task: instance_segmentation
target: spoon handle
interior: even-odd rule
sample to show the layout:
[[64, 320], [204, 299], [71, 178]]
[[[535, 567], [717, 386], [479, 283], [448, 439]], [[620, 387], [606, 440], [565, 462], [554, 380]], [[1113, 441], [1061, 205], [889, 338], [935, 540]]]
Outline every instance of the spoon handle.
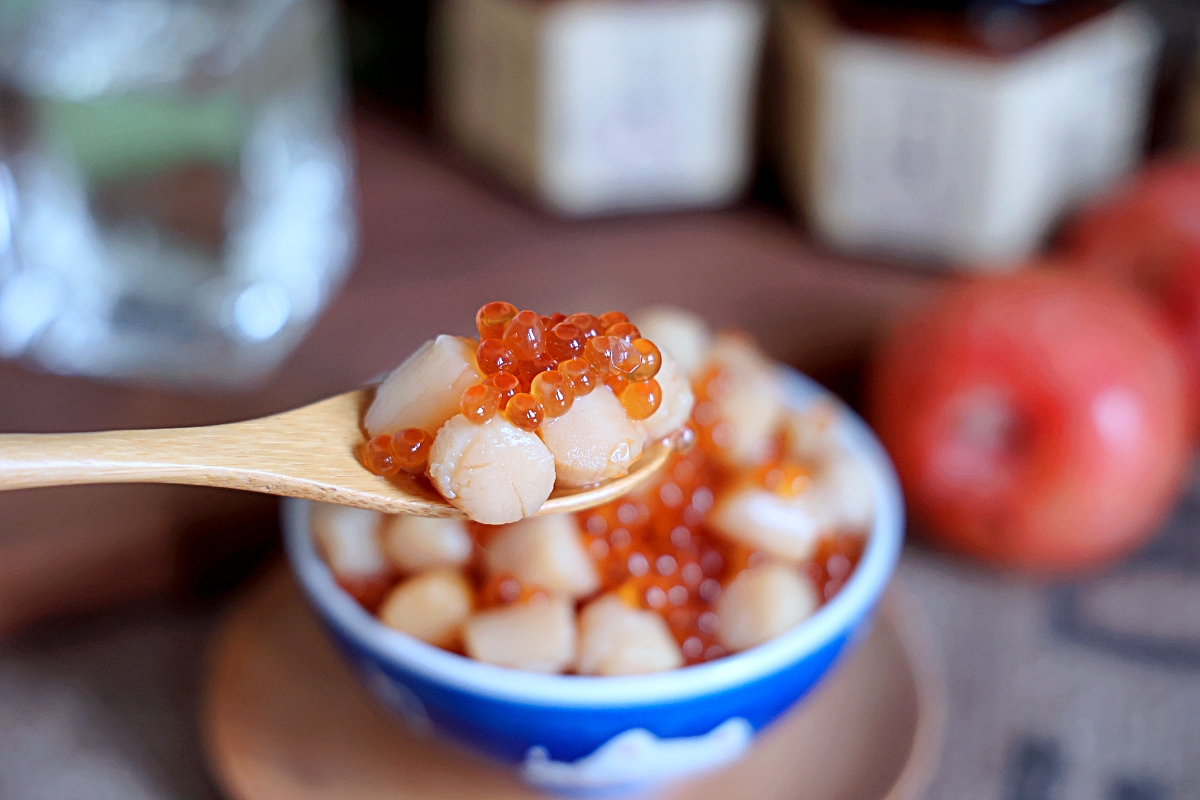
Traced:
[[279, 442], [271, 442], [269, 420], [254, 421], [207, 427], [73, 433], [0, 435], [0, 491], [75, 484], [145, 482], [205, 485], [271, 492], [281, 477], [277, 466], [287, 462], [280, 458]]

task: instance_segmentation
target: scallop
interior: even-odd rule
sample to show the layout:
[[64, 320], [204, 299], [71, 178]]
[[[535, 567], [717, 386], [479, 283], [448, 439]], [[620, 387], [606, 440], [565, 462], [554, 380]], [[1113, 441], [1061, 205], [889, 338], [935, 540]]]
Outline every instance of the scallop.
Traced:
[[663, 351], [661, 365], [656, 378], [662, 390], [662, 399], [659, 407], [650, 417], [640, 422], [648, 440], [655, 440], [663, 438], [682, 427], [689, 421], [695, 402], [695, 398], [689, 381], [680, 369], [675, 359]]
[[630, 608], [614, 595], [609, 594], [602, 597], [589, 604], [581, 613], [579, 619], [579, 646], [578, 671], [582, 674], [611, 676], [653, 673], [677, 668], [683, 665], [682, 653], [663, 618], [655, 612]]
[[573, 514], [556, 514], [529, 518], [507, 526], [490, 541], [485, 551], [485, 565], [490, 574], [509, 574], [525, 585], [539, 587], [554, 594], [574, 598], [591, 594], [599, 588], [599, 575], [583, 544], [580, 530]]
[[[733, 334], [722, 334], [712, 350], [712, 360], [725, 373], [724, 387], [712, 399], [721, 420], [719, 437], [722, 457], [735, 467], [754, 467], [762, 464], [770, 457], [774, 449], [776, 431], [785, 413], [782, 388], [775, 369], [747, 338]], [[718, 431], [714, 428], [714, 438], [718, 438]]]
[[539, 599], [476, 614], [467, 621], [463, 634], [466, 652], [472, 658], [500, 666], [545, 673], [561, 672], [574, 664], [577, 635], [573, 602], [562, 598]]
[[430, 451], [428, 474], [435, 487], [446, 500], [461, 510], [471, 519], [487, 524], [511, 523], [535, 513], [549, 496], [555, 481], [554, 457], [537, 435], [521, 430], [500, 416], [493, 417], [482, 424], [475, 424], [459, 413], [449, 420], [438, 432]]
[[628, 417], [621, 403], [607, 386], [600, 386], [588, 394], [576, 398], [570, 410], [562, 416], [546, 420], [538, 431], [553, 458], [558, 486], [579, 487], [626, 475], [631, 464], [640, 457], [645, 435]]
[[815, 464], [823, 462], [837, 445], [832, 435], [832, 427], [839, 413], [838, 405], [832, 400], [820, 400], [803, 411], [787, 413], [783, 421], [784, 438], [788, 454], [795, 459]]
[[818, 470], [808, 500], [827, 528], [870, 528], [874, 515], [874, 495], [869, 477], [862, 463], [839, 445], [829, 447], [827, 458]]
[[322, 503], [314, 503], [311, 510], [310, 523], [311, 530], [331, 569], [337, 577], [345, 579], [369, 578], [388, 572], [388, 565], [379, 542], [379, 528], [383, 518], [382, 514], [374, 511]]
[[421, 574], [403, 581], [387, 596], [379, 610], [379, 619], [387, 626], [439, 647], [453, 647], [460, 639], [462, 627], [472, 612], [472, 590], [465, 578], [455, 569], [439, 569]]
[[685, 377], [694, 377], [704, 364], [712, 341], [711, 330], [700, 316], [681, 308], [669, 306], [653, 306], [631, 315], [631, 319], [638, 328], [642, 336], [653, 341], [664, 355], [669, 354], [677, 361], [681, 372]]
[[434, 567], [455, 566], [465, 563], [471, 556], [473, 544], [472, 538], [461, 520], [399, 515], [387, 519], [384, 523], [382, 537], [383, 550], [390, 563], [401, 572], [410, 573], [420, 572]]
[[484, 379], [476, 364], [474, 341], [450, 335], [440, 335], [424, 344], [386, 377], [376, 390], [375, 397], [364, 418], [364, 426], [369, 436], [394, 433], [405, 428], [419, 428], [433, 435], [458, 411], [460, 398], [464, 389]]
[[818, 608], [819, 601], [816, 591], [811, 582], [793, 565], [774, 563], [759, 568], [744, 570], [727, 586], [716, 604], [719, 641], [728, 649], [735, 652], [762, 644], [791, 629], [805, 620]]
[[809, 490], [795, 499], [786, 499], [769, 490], [753, 486], [743, 486], [734, 489], [720, 498], [709, 515], [708, 524], [726, 539], [748, 545], [781, 559], [798, 562], [811, 557], [826, 521], [819, 513], [814, 513]]

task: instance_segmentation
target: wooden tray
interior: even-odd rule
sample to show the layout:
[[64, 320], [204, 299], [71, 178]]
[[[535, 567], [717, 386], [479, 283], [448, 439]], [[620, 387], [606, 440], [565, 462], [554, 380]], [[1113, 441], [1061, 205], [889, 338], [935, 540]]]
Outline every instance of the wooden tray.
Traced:
[[[235, 800], [400, 800], [411, 798], [525, 798], [539, 796], [500, 767], [437, 739], [414, 735], [389, 718], [362, 689], [324, 635], [288, 573], [278, 566], [243, 598], [215, 639], [210, 654], [202, 722], [209, 763], [220, 786]], [[911, 800], [922, 795], [939, 754], [945, 714], [944, 683], [925, 622], [899, 588], [892, 587], [872, 633], [816, 692], [767, 732], [744, 760], [723, 772], [670, 788], [665, 796], [693, 800], [739, 798], [803, 798], [807, 800]]]

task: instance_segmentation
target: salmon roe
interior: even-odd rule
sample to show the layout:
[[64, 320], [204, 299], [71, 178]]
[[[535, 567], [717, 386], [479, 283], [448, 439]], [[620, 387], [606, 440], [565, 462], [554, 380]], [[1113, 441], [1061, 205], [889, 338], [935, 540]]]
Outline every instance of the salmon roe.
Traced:
[[476, 358], [480, 371], [487, 375], [503, 372], [517, 372], [517, 360], [512, 350], [499, 338], [488, 338], [481, 341], [476, 352]]
[[[497, 415], [526, 431], [534, 431], [545, 421], [568, 413], [577, 398], [587, 395], [603, 383], [615, 393], [632, 419], [646, 419], [661, 402], [661, 388], [651, 382], [661, 366], [661, 353], [622, 312], [610, 311], [598, 316], [586, 313], [540, 315], [531, 310], [519, 310], [510, 303], [499, 301], [485, 304], [478, 311], [475, 319], [480, 338], [474, 342], [477, 368], [484, 377], [480, 383], [466, 388], [459, 397], [459, 411], [470, 421], [481, 425]], [[390, 477], [402, 471], [419, 472], [426, 468], [429, 446], [436, 432], [430, 431], [404, 445], [383, 440], [363, 443], [361, 461], [374, 474]], [[631, 391], [633, 383], [645, 384]]]
[[619, 396], [627, 414], [631, 419], [638, 420], [648, 419], [659, 407], [662, 400], [661, 388], [656, 380], [651, 378], [648, 380], [629, 383]]
[[605, 334], [611, 336], [621, 339], [630, 344], [641, 337], [639, 330], [632, 323], [626, 322], [622, 322], [613, 325], [606, 329]]
[[481, 424], [496, 414], [499, 409], [500, 397], [500, 392], [495, 386], [482, 383], [471, 386], [464, 390], [460, 400], [460, 411], [468, 420], [477, 424]]
[[662, 362], [661, 353], [657, 346], [648, 339], [638, 338], [631, 343], [638, 355], [638, 364], [630, 373], [630, 378], [635, 381], [644, 381], [654, 378], [659, 371]]
[[503, 341], [519, 360], [529, 360], [534, 359], [542, 352], [545, 338], [545, 329], [541, 318], [533, 311], [526, 310], [517, 313], [509, 323], [504, 332]]
[[374, 474], [387, 477], [397, 474], [400, 470], [400, 466], [396, 461], [391, 449], [392, 437], [385, 434], [371, 438], [364, 447], [363, 459], [366, 465]]
[[578, 397], [586, 395], [596, 388], [599, 382], [599, 377], [594, 368], [584, 358], [575, 358], [560, 362], [557, 366], [557, 371], [562, 374], [570, 380], [574, 396]]
[[[707, 527], [707, 517], [718, 495], [742, 476], [718, 463], [700, 448], [693, 448], [686, 453], [674, 455], [659, 479], [646, 489], [577, 515], [587, 551], [601, 576], [601, 593], [614, 592], [629, 606], [659, 612], [679, 645], [687, 664], [700, 663], [727, 655], [718, 641], [715, 605], [725, 588], [741, 571], [769, 563], [767, 555], [750, 547], [728, 541]], [[865, 540], [859, 532], [841, 532], [820, 539], [813, 558], [798, 568], [813, 581], [823, 604], [834, 596], [857, 565]]]
[[629, 323], [629, 318], [624, 313], [617, 311], [611, 311], [601, 314], [598, 319], [601, 328], [606, 330], [614, 325], [621, 323]]
[[520, 389], [520, 380], [515, 376], [508, 373], [501, 373], [488, 376], [481, 385], [496, 388], [498, 395], [498, 410], [504, 410], [510, 400]]
[[476, 316], [476, 326], [482, 340], [502, 337], [509, 323], [517, 315], [517, 310], [513, 305], [506, 302], [492, 302], [486, 304], [479, 309]]
[[[630, 607], [651, 611], [662, 616], [689, 666], [727, 655], [718, 638], [716, 605], [726, 586], [743, 571], [768, 563], [765, 553], [722, 537], [708, 526], [708, 516], [722, 493], [747, 480], [789, 499], [810, 489], [814, 467], [776, 455], [766, 464], [754, 470], [738, 470], [714, 455], [722, 440], [722, 422], [713, 402], [727, 386], [727, 377], [716, 369], [701, 374], [693, 384], [698, 398], [691, 423], [703, 445], [672, 456], [662, 474], [640, 491], [575, 515], [585, 550], [601, 578], [597, 594], [579, 600], [580, 608], [600, 594], [614, 593]], [[555, 365], [534, 375], [526, 393], [515, 373], [496, 372], [462, 394], [484, 405], [484, 398], [496, 398], [496, 411], [526, 430], [532, 430], [566, 403], [593, 390], [601, 380], [623, 388], [617, 395], [625, 407], [639, 403], [637, 414], [661, 402], [661, 390], [652, 375], [600, 373], [587, 358], [552, 359]], [[842, 589], [862, 557], [866, 538], [860, 530], [833, 531], [819, 539], [812, 557], [795, 567], [813, 583], [821, 603], [828, 602]], [[482, 556], [492, 538], [504, 529], [472, 522], [468, 524], [475, 550], [463, 572], [473, 588], [475, 608], [484, 609], [526, 602], [550, 594], [540, 586], [523, 584], [510, 574], [487, 575]], [[432, 437], [424, 431], [409, 429], [390, 437], [376, 437], [364, 445], [364, 462], [395, 473], [418, 460], [424, 464]], [[400, 577], [390, 573], [385, 580], [345, 587], [372, 613]], [[602, 336], [600, 321], [593, 317], [571, 324], [593, 332], [587, 341]], [[641, 365], [647, 361], [653, 343], [634, 338]], [[591, 316], [576, 314], [567, 320]], [[407, 451], [397, 442], [409, 442]]]
[[539, 402], [546, 418], [553, 418], [561, 416], [567, 412], [573, 404], [575, 395], [571, 379], [557, 370], [540, 372], [533, 380], [530, 393]]
[[514, 395], [509, 401], [504, 412], [505, 418], [515, 426], [529, 432], [536, 430], [542, 423], [544, 416], [544, 412], [541, 405], [533, 395], [526, 392], [521, 392]]
[[406, 428], [393, 435], [391, 439], [391, 450], [394, 457], [402, 470], [412, 473], [418, 473], [423, 471], [427, 462], [433, 438], [430, 434], [423, 430], [416, 428]]
[[374, 474], [385, 477], [392, 477], [403, 471], [417, 473], [424, 471], [433, 437], [421, 429], [407, 428], [392, 435], [382, 434], [372, 438], [364, 445], [362, 459], [363, 463]]

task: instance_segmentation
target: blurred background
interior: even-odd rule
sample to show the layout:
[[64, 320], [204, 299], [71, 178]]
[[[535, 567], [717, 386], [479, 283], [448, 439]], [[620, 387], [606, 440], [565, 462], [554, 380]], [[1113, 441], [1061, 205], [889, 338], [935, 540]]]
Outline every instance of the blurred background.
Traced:
[[[864, 411], [873, 373], [885, 370], [893, 320], [920, 314], [949, 287], [1043, 271], [1121, 287], [1175, 351], [1190, 418], [1200, 369], [1200, 7], [1187, 0], [669, 0], [342, 0], [6, 0], [0, 4], [0, 432], [44, 432], [209, 424], [271, 413], [353, 387], [398, 363], [424, 339], [496, 298], [543, 310], [605, 310], [671, 302], [754, 334], [770, 355], [805, 370]], [[928, 617], [944, 664], [950, 727], [927, 797], [1162, 799], [1200, 797], [1200, 500], [1187, 433], [1159, 461], [1181, 458], [1168, 509], [1149, 509], [1101, 559], [1065, 543], [1049, 568], [1020, 548], [976, 548], [904, 468], [909, 496], [919, 498], [899, 576]], [[0, 493], [0, 797], [218, 798], [204, 763], [196, 722], [205, 645], [231, 599], [278, 550], [277, 502], [265, 497], [184, 486], [105, 486]], [[874, 397], [868, 421], [902, 413]], [[1083, 511], [1065, 526], [1087, 537]]]

